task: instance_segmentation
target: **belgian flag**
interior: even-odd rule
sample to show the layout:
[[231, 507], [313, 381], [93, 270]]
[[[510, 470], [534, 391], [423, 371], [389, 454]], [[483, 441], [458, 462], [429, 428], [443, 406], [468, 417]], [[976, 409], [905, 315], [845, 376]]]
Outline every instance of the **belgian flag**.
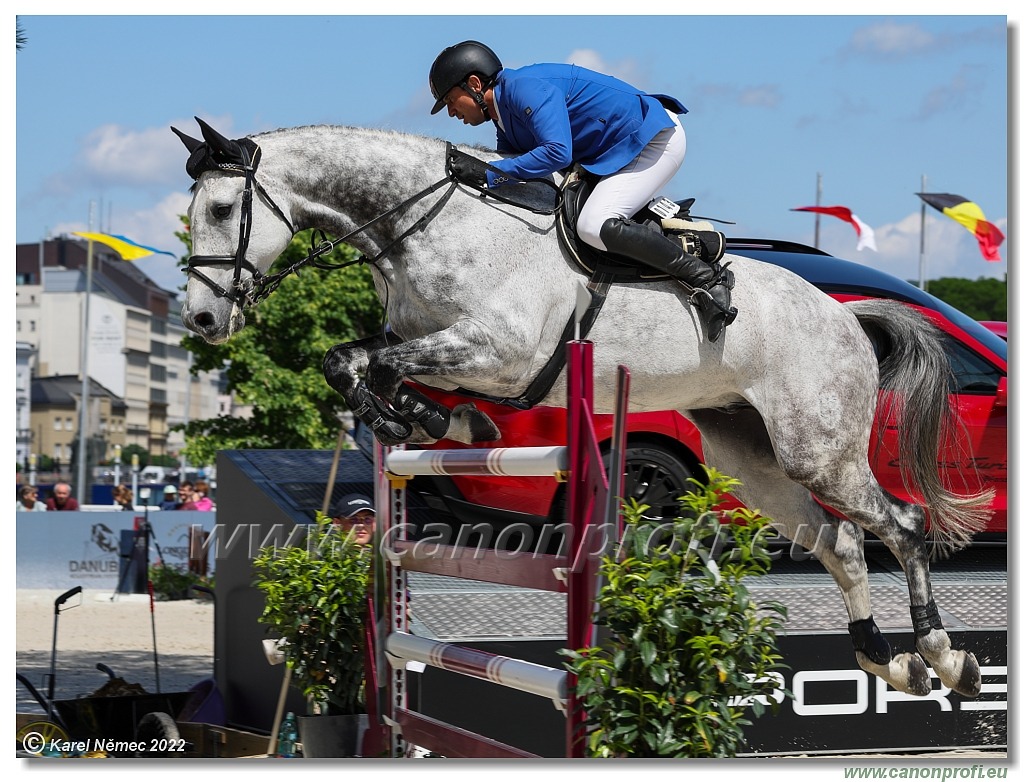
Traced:
[[1005, 238], [1002, 232], [993, 224], [987, 221], [981, 209], [976, 203], [969, 201], [961, 196], [947, 193], [916, 193], [925, 203], [960, 223], [976, 237], [983, 257], [989, 261], [1001, 261], [998, 249]]

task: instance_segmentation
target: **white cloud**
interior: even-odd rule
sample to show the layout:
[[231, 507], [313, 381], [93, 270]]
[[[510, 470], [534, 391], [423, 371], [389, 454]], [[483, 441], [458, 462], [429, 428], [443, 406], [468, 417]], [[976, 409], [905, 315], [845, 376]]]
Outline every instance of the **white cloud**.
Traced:
[[[90, 181], [108, 186], [150, 187], [157, 184], [181, 183], [187, 154], [184, 145], [170, 129], [172, 124], [190, 136], [201, 136], [193, 118], [151, 128], [135, 129], [115, 124], [103, 125], [90, 132], [82, 141], [79, 157], [83, 177]], [[206, 120], [223, 134], [230, 134], [232, 124], [230, 116]]]
[[700, 96], [723, 103], [735, 104], [744, 107], [762, 108], [773, 109], [779, 106], [783, 99], [778, 85], [768, 84], [749, 86], [739, 86], [722, 83], [704, 83], [699, 85], [696, 91]]
[[774, 108], [780, 104], [782, 100], [778, 87], [775, 85], [760, 85], [755, 87], [741, 88], [738, 93], [738, 101], [741, 105], [765, 108]]
[[917, 24], [885, 21], [860, 28], [854, 33], [848, 46], [844, 48], [844, 53], [870, 57], [900, 58], [934, 50], [938, 43], [938, 39]]
[[642, 83], [646, 80], [643, 70], [636, 61], [628, 59], [611, 62], [605, 60], [602, 55], [592, 49], [578, 49], [571, 52], [566, 59], [566, 63], [572, 63], [588, 69], [609, 75], [627, 82], [643, 89]]
[[[974, 280], [983, 277], [1004, 277], [1006, 269], [1005, 262], [988, 262], [981, 256], [976, 239], [958, 223], [948, 218], [926, 214], [925, 221], [924, 272], [926, 278], [956, 277]], [[878, 254], [857, 252], [854, 240], [843, 240], [848, 247], [829, 249], [833, 254], [883, 270], [898, 277], [918, 283], [921, 272], [921, 224], [920, 213], [912, 213], [898, 222], [874, 227]]]

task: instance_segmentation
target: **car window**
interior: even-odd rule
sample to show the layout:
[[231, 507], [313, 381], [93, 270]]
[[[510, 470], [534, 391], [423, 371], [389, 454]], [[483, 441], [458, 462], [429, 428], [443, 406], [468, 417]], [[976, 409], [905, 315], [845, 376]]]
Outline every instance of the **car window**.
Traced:
[[997, 368], [961, 343], [947, 337], [945, 342], [953, 373], [951, 384], [951, 393], [963, 394], [994, 395], [1002, 374]]

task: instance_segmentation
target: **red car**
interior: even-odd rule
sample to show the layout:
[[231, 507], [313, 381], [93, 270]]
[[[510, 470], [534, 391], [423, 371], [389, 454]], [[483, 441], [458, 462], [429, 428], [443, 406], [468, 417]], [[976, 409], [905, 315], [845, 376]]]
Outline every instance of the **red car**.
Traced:
[[1007, 331], [1007, 321], [979, 321], [979, 323], [1004, 340], [1008, 340]]
[[[995, 512], [984, 536], [1005, 539], [1007, 515], [1007, 343], [982, 325], [909, 283], [877, 270], [830, 256], [812, 248], [787, 242], [731, 239], [728, 251], [789, 268], [840, 301], [868, 298], [888, 298], [906, 302], [922, 310], [945, 332], [955, 379], [951, 390], [964, 425], [963, 440], [951, 444], [941, 465], [949, 488], [973, 492], [986, 486], [996, 489]], [[700, 437], [695, 427], [676, 411], [629, 414], [627, 426], [626, 493], [652, 507], [652, 516], [673, 517], [679, 507], [676, 498], [692, 487], [686, 479], [703, 475]], [[464, 524], [493, 523], [497, 529], [522, 521], [537, 525], [564, 518], [564, 489], [549, 478], [417, 477], [415, 489], [435, 513]], [[508, 447], [565, 444], [566, 410], [542, 406], [526, 411], [473, 399], [498, 425], [504, 437], [492, 446]], [[883, 487], [897, 496], [906, 498], [895, 456], [894, 433], [886, 431], [882, 449], [872, 448], [874, 471]], [[598, 416], [595, 422], [598, 438], [606, 444], [611, 440], [612, 416]], [[429, 395], [451, 407], [467, 400], [455, 394], [424, 389]], [[489, 447], [487, 443], [472, 446], [442, 441], [430, 448]]]

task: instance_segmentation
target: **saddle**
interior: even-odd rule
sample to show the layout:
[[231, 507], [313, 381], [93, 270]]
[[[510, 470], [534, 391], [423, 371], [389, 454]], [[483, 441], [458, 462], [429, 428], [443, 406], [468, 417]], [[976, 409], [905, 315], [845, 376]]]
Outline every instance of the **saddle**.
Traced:
[[[593, 179], [572, 174], [561, 189], [561, 206], [556, 215], [556, 228], [559, 239], [571, 259], [582, 273], [613, 283], [638, 282], [656, 282], [672, 279], [669, 275], [619, 255], [598, 249], [582, 241], [576, 230], [577, 219], [595, 184]], [[690, 198], [675, 202], [659, 197], [643, 208], [631, 219], [659, 231], [680, 244], [688, 253], [701, 255], [693, 248], [693, 242], [699, 241], [694, 232], [716, 230], [709, 220], [691, 216], [689, 211], [696, 199]]]

